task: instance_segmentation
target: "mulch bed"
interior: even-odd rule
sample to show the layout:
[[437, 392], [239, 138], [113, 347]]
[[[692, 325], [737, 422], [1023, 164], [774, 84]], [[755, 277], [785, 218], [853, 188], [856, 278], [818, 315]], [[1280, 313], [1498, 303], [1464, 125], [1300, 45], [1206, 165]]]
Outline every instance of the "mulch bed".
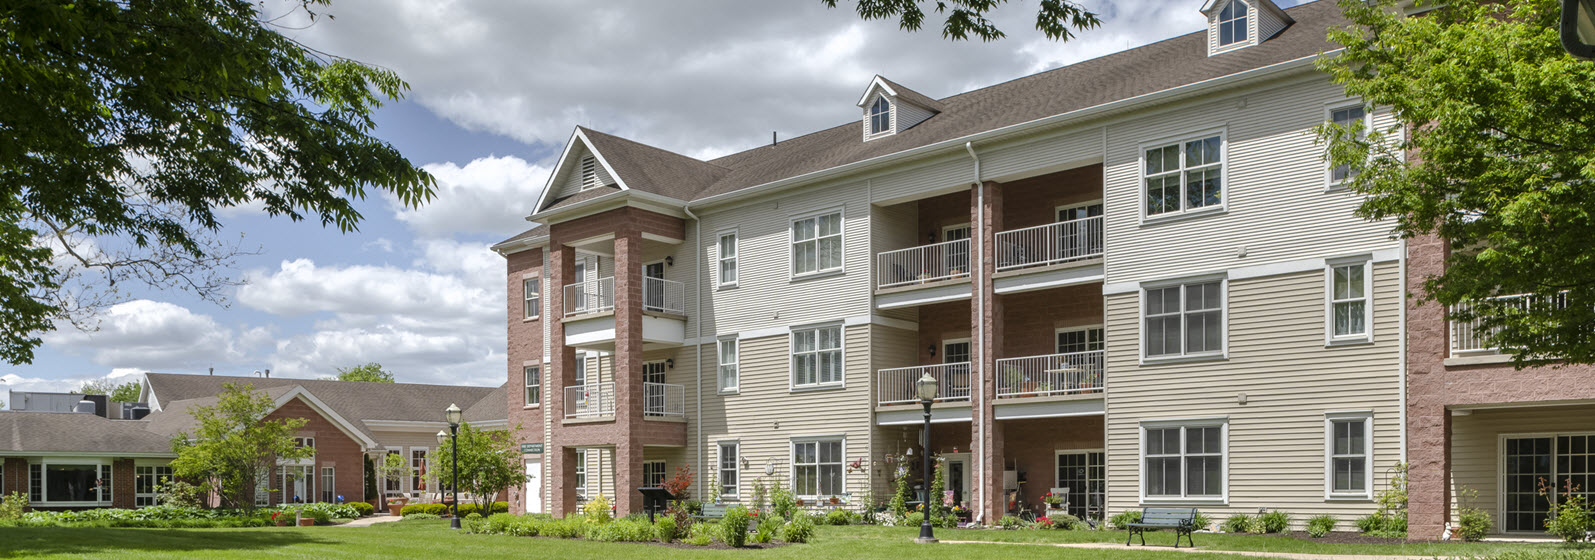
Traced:
[[1350, 532], [1332, 531], [1322, 538], [1311, 538], [1306, 531], [1295, 531], [1286, 533], [1270, 533], [1256, 536], [1290, 537], [1306, 541], [1313, 542], [1340, 544], [1407, 544], [1407, 539], [1365, 535], [1360, 533]]
[[[671, 548], [690, 549], [699, 549], [734, 550], [735, 548], [720, 542], [716, 542], [707, 546], [697, 546], [676, 541], [669, 543], [650, 542], [646, 543], [635, 543], [638, 544], [649, 544]], [[763, 544], [748, 543], [742, 549], [752, 550], [765, 549], [770, 549], [788, 546], [789, 543], [772, 542]]]

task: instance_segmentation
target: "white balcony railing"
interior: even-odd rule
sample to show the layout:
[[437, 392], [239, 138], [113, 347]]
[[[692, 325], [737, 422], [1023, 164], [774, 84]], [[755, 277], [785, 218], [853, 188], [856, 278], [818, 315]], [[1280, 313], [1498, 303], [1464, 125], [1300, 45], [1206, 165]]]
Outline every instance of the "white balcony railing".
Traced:
[[[1496, 329], [1486, 328], [1484, 318], [1480, 316], [1467, 321], [1451, 320], [1451, 350], [1453, 354], [1485, 354], [1500, 351], [1493, 341]], [[1502, 307], [1512, 313], [1528, 313], [1553, 310], [1567, 306], [1566, 293], [1546, 298], [1531, 294], [1521, 294], [1492, 298], [1494, 304]], [[1451, 314], [1472, 311], [1476, 306], [1471, 303], [1461, 303], [1451, 307]]]
[[598, 279], [575, 283], [564, 286], [564, 297], [563, 302], [564, 312], [566, 316], [614, 310], [614, 277], [607, 277]]
[[569, 386], [565, 387], [565, 418], [593, 418], [609, 416], [613, 416], [615, 412], [615, 386], [613, 382]]
[[679, 282], [649, 277], [643, 277], [643, 299], [645, 310], [680, 315], [684, 313], [684, 285]]
[[1104, 351], [1094, 351], [1000, 359], [996, 361], [997, 398], [1012, 398], [1101, 392], [1103, 385]]
[[878, 253], [876, 266], [877, 288], [885, 288], [911, 285], [934, 281], [968, 277], [970, 269], [969, 239], [963, 239], [893, 251]]
[[878, 405], [912, 404], [920, 402], [916, 394], [916, 381], [928, 372], [938, 381], [938, 392], [934, 402], [968, 401], [970, 397], [971, 379], [971, 364], [966, 362], [878, 370]]
[[683, 385], [659, 383], [644, 383], [644, 412], [647, 417], [684, 417], [685, 390]]
[[1043, 266], [1100, 256], [1103, 252], [1103, 216], [1092, 217], [997, 233], [996, 240], [998, 261], [997, 270], [1002, 271], [1037, 266]]

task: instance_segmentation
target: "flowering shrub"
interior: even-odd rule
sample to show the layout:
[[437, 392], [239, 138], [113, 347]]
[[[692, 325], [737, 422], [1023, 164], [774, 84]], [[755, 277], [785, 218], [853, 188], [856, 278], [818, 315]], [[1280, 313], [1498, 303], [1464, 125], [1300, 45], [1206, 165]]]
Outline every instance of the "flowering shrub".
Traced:
[[1051, 506], [1057, 506], [1062, 504], [1065, 498], [1065, 496], [1061, 494], [1056, 494], [1049, 492], [1042, 496], [1042, 501]]

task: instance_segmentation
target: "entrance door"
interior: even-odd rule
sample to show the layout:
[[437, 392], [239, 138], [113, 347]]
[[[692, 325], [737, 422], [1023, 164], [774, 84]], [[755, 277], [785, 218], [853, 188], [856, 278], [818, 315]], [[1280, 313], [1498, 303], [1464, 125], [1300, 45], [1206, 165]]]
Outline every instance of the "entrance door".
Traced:
[[1072, 258], [1080, 256], [1098, 254], [1102, 252], [1102, 239], [1100, 225], [1095, 228], [1082, 220], [1103, 216], [1103, 203], [1097, 202], [1089, 204], [1075, 206], [1058, 209], [1058, 222], [1067, 224], [1060, 229], [1059, 246], [1064, 252], [1056, 258]]
[[525, 464], [525, 473], [528, 478], [524, 488], [523, 495], [524, 513], [543, 513], [541, 474], [541, 459], [526, 459]]
[[[1507, 531], [1539, 532], [1544, 530], [1544, 522], [1554, 508], [1552, 504], [1563, 499], [1562, 493], [1569, 481], [1580, 489], [1575, 494], [1589, 498], [1595, 495], [1591, 485], [1595, 480], [1595, 434], [1559, 434], [1554, 436], [1511, 438], [1505, 440], [1502, 495], [1503, 529]], [[1538, 494], [1540, 479], [1554, 486], [1555, 490], [1545, 497]]]
[[665, 378], [666, 362], [659, 361], [657, 362], [645, 362], [643, 366], [645, 395], [645, 415], [662, 415], [665, 411]]
[[[968, 274], [970, 270], [969, 255], [969, 243], [960, 245], [948, 246], [948, 248], [944, 253], [946, 273], [955, 277]], [[943, 228], [943, 241], [948, 242], [971, 239], [971, 227], [967, 223]], [[958, 273], [953, 273], [952, 270], [958, 270]]]
[[645, 310], [658, 312], [663, 311], [664, 295], [664, 262], [656, 262], [643, 265], [643, 301]]
[[1105, 454], [1101, 451], [1065, 451], [1057, 453], [1057, 475], [1055, 487], [1068, 489], [1068, 513], [1082, 519], [1086, 519], [1088, 512], [1093, 515], [1099, 515], [1104, 504], [1105, 488]]
[[954, 504], [965, 505], [969, 495], [968, 489], [969, 475], [969, 454], [947, 454], [943, 455], [947, 469], [947, 489], [953, 492]]

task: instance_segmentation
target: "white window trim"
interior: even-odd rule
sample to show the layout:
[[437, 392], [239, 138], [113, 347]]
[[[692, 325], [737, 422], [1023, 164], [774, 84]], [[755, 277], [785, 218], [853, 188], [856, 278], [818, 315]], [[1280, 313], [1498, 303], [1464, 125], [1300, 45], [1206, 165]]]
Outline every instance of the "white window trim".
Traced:
[[[845, 207], [840, 206], [813, 212], [790, 216], [787, 224], [788, 242], [786, 247], [787, 265], [786, 269], [789, 275], [789, 282], [795, 282], [815, 278], [845, 274], [847, 266], [847, 220]], [[841, 225], [841, 232], [838, 237], [841, 243], [841, 265], [834, 269], [820, 269], [812, 272], [800, 273], [795, 272], [793, 250], [797, 242], [795, 238], [795, 224], [800, 221], [829, 214], [837, 214]], [[816, 263], [818, 263], [818, 254], [816, 250]]]
[[[1343, 500], [1368, 501], [1373, 499], [1374, 477], [1374, 451], [1373, 412], [1369, 410], [1356, 411], [1326, 412], [1324, 422], [1325, 437], [1324, 460], [1324, 496], [1326, 501]], [[1335, 492], [1333, 486], [1333, 458], [1334, 440], [1333, 425], [1335, 421], [1360, 420], [1364, 423], [1364, 450], [1365, 467], [1363, 492]]]
[[[1374, 301], [1372, 255], [1368, 255], [1347, 259], [1326, 259], [1324, 308], [1325, 312], [1325, 346], [1333, 346], [1370, 343], [1374, 341]], [[1335, 336], [1334, 289], [1334, 272], [1336, 268], [1357, 265], [1363, 266], [1364, 312], [1365, 332], [1361, 334], [1340, 336]]]
[[[664, 479], [668, 479], [668, 473], [666, 469], [666, 460], [660, 459], [655, 460], [643, 460], [645, 474], [649, 464], [656, 464], [660, 466], [659, 471]], [[646, 477], [645, 475], [643, 483], [647, 483]]]
[[1068, 332], [1079, 332], [1093, 330], [1103, 330], [1103, 338], [1102, 342], [1105, 350], [1106, 340], [1106, 333], [1104, 324], [1099, 323], [1092, 325], [1086, 325], [1070, 327], [1060, 327], [1054, 329], [1054, 335], [1052, 341], [1052, 346], [1055, 353], [1061, 353], [1058, 348], [1058, 338], [1060, 334]]
[[[134, 487], [134, 508], [159, 505], [159, 486], [162, 476], [158, 469], [166, 469], [165, 478], [169, 481], [176, 477], [170, 463], [155, 463], [135, 461], [133, 481]], [[139, 473], [139, 469], [152, 469], [150, 476], [154, 479], [149, 492], [143, 493], [138, 492], [139, 477], [144, 476]], [[146, 506], [138, 505], [139, 499], [148, 499], [150, 503]]]
[[[833, 322], [795, 326], [791, 328], [787, 336], [788, 340], [788, 372], [789, 392], [845, 389], [847, 378], [847, 331], [845, 323], [841, 321]], [[800, 332], [810, 331], [829, 328], [838, 328], [839, 334], [838, 339], [839, 345], [838, 349], [841, 353], [841, 363], [840, 380], [831, 383], [818, 382], [819, 376], [819, 368], [815, 369], [816, 383], [800, 385], [795, 383], [795, 337]], [[819, 341], [816, 335], [816, 347]], [[739, 385], [740, 383], [740, 366], [739, 368]]]
[[[970, 363], [973, 363], [974, 349], [971, 338], [967, 337], [942, 339], [940, 349], [941, 354], [940, 356], [941, 360], [938, 364], [946, 364], [947, 349], [949, 345], [956, 344], [970, 344], [970, 355], [971, 359]], [[964, 363], [962, 362], [953, 362], [956, 363]]]
[[[722, 395], [739, 394], [740, 390], [741, 371], [740, 366], [740, 338], [734, 335], [717, 338], [715, 346], [716, 368], [716, 381], [717, 393]], [[735, 385], [728, 387], [720, 387], [722, 376], [719, 368], [728, 365], [720, 362], [721, 355], [720, 344], [729, 343], [734, 347], [737, 359], [734, 364], [737, 368]]]
[[[528, 321], [540, 319], [541, 314], [542, 301], [541, 294], [541, 278], [535, 277], [522, 278], [523, 300], [523, 320]], [[528, 286], [533, 283], [537, 283], [538, 287], [535, 293], [537, 298], [536, 304], [528, 306], [532, 299], [529, 294], [534, 293], [527, 290]], [[528, 309], [531, 313], [525, 313]]]
[[954, 230], [967, 228], [970, 229], [970, 239], [973, 239], [973, 232], [974, 234], [972, 223], [968, 222], [943, 226], [940, 230], [940, 242], [945, 242], [949, 241], [948, 237], [948, 233]]
[[1233, 42], [1228, 44], [1220, 44], [1221, 33], [1219, 29], [1220, 19], [1224, 5], [1218, 5], [1214, 7], [1211, 43], [1214, 54], [1231, 51], [1255, 45], [1260, 41], [1255, 35], [1258, 27], [1257, 19], [1260, 10], [1254, 3], [1241, 0], [1229, 0], [1233, 1], [1241, 1], [1248, 6], [1247, 23], [1247, 39]]
[[[717, 290], [734, 288], [738, 286], [742, 275], [740, 265], [741, 256], [739, 231], [734, 229], [720, 231], [716, 233], [715, 260], [716, 266], [714, 271]], [[723, 264], [725, 260], [721, 247], [727, 236], [731, 237], [734, 251], [734, 255], [731, 259], [737, 278], [729, 282], [725, 282], [722, 276]]]
[[[878, 93], [864, 108], [863, 124], [865, 141], [871, 140], [895, 134], [896, 130], [898, 103], [895, 99], [882, 93]], [[877, 101], [885, 99], [887, 106], [887, 126], [884, 130], [878, 131], [873, 130], [873, 108]]]
[[[742, 480], [741, 459], [741, 447], [740, 440], [734, 439], [716, 441], [716, 463], [714, 483], [716, 496], [723, 500], [728, 499], [735, 501], [739, 499]], [[737, 483], [730, 494], [724, 493], [724, 486], [721, 476], [724, 471], [721, 465], [723, 459], [722, 454], [726, 445], [735, 445], [736, 455], [733, 459], [733, 470], [736, 474]]]
[[[1339, 99], [1325, 103], [1323, 122], [1331, 124], [1334, 111], [1361, 106], [1364, 110], [1364, 134], [1372, 134], [1374, 123], [1374, 109], [1365, 104], [1360, 97], [1350, 97], [1352, 98]], [[1335, 166], [1328, 160], [1326, 146], [1325, 157], [1324, 178], [1325, 192], [1333, 192], [1345, 190], [1348, 180], [1335, 181], [1332, 174]]]
[[[1231, 162], [1227, 130], [1227, 124], [1214, 128], [1142, 142], [1138, 145], [1137, 168], [1137, 201], [1140, 224], [1145, 225], [1184, 220], [1202, 216], [1227, 213], [1228, 203], [1231, 199], [1232, 185], [1230, 180]], [[1184, 142], [1209, 137], [1215, 135], [1219, 136], [1221, 195], [1220, 204], [1192, 209], [1186, 208], [1183, 176]], [[1180, 145], [1181, 163], [1180, 210], [1153, 215], [1147, 214], [1146, 195], [1146, 150], [1155, 147], [1165, 147], [1171, 144]]]
[[[840, 442], [840, 453], [842, 469], [839, 471], [843, 493], [847, 493], [848, 474], [846, 470], [847, 460], [847, 439], [845, 435], [834, 435], [830, 436], [803, 436], [790, 438], [788, 445], [788, 478], [791, 488], [795, 492], [797, 487], [796, 474], [797, 465], [795, 461], [796, 457], [795, 446], [802, 443], [813, 443]], [[828, 498], [833, 495], [808, 495], [796, 494], [797, 498], [812, 499]], [[819, 465], [818, 449], [816, 446], [816, 465]], [[815, 488], [818, 492], [819, 485], [817, 479]], [[818, 477], [818, 468], [816, 472]], [[835, 494], [839, 496], [843, 494]]]
[[573, 484], [576, 493], [579, 499], [585, 500], [587, 497], [588, 483], [590, 482], [589, 475], [589, 461], [588, 450], [584, 448], [578, 448], [576, 454], [576, 462], [574, 466], [576, 479], [577, 484]]
[[[1139, 286], [1137, 339], [1140, 355], [1140, 365], [1148, 365], [1219, 360], [1229, 359], [1230, 305], [1228, 295], [1229, 280], [1227, 274], [1222, 275], [1209, 275], [1143, 283]], [[1146, 325], [1146, 306], [1147, 290], [1215, 282], [1220, 284], [1221, 323], [1220, 350], [1216, 352], [1207, 352], [1194, 354], [1187, 352], [1182, 333], [1181, 355], [1148, 356], [1145, 337]], [[1184, 302], [1184, 290], [1181, 294], [1182, 314]]]
[[[1104, 503], [1101, 505], [1106, 506], [1107, 459], [1105, 448], [1096, 448], [1092, 449], [1053, 449], [1054, 464], [1052, 470], [1054, 481], [1052, 488], [1061, 488], [1062, 484], [1059, 474], [1061, 465], [1059, 459], [1061, 455], [1068, 454], [1072, 455], [1079, 454], [1101, 453], [1104, 455], [1103, 460]], [[1089, 500], [1091, 493], [1088, 486], [1083, 492], [1087, 498], [1087, 503], [1084, 507], [1090, 507]], [[1074, 489], [1070, 488], [1070, 494], [1074, 493]], [[1075, 504], [1067, 504], [1071, 507]], [[1087, 478], [1089, 482], [1089, 472]]]
[[546, 389], [543, 376], [541, 370], [541, 362], [523, 363], [523, 401], [525, 396], [525, 390], [527, 387], [525, 377], [526, 370], [530, 368], [537, 368], [538, 372], [538, 393], [539, 397], [537, 403], [531, 403], [523, 402], [523, 409], [533, 409], [540, 408]]
[[[1156, 420], [1142, 421], [1138, 427], [1137, 457], [1138, 461], [1138, 503], [1143, 506], [1151, 504], [1193, 504], [1228, 505], [1231, 485], [1229, 477], [1230, 448], [1229, 435], [1229, 417]], [[1223, 487], [1220, 497], [1185, 497], [1149, 496], [1146, 491], [1147, 485], [1146, 474], [1146, 438], [1148, 429], [1170, 428], [1173, 427], [1221, 427], [1220, 437], [1222, 446], [1221, 461], [1221, 478]], [[1186, 488], [1182, 481], [1182, 494]], [[1182, 432], [1182, 446], [1185, 439]]]
[[[1498, 433], [1495, 454], [1493, 462], [1496, 473], [1496, 520], [1502, 520], [1506, 518], [1507, 512], [1507, 495], [1506, 470], [1504, 466], [1506, 455], [1506, 444], [1509, 439], [1532, 438], [1552, 438], [1552, 476], [1559, 474], [1556, 468], [1558, 463], [1553, 459], [1557, 455], [1554, 438], [1561, 436], [1586, 436], [1595, 435], [1593, 431], [1573, 431], [1527, 432]], [[1504, 529], [1504, 522], [1498, 522], [1502, 525], [1497, 527], [1501, 532], [1510, 535], [1529, 534], [1542, 535], [1540, 531], [1513, 531], [1509, 532]]]

